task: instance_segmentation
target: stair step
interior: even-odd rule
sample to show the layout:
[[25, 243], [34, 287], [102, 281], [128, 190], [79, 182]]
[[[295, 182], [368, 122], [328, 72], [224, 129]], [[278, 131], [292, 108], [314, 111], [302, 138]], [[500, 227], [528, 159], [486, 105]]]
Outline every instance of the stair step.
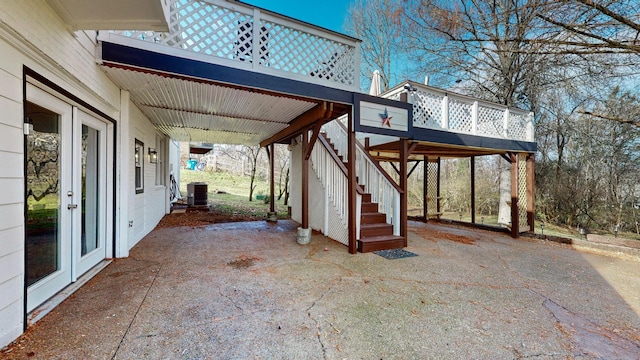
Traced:
[[372, 202], [371, 201], [371, 194], [365, 193], [366, 194], [362, 194], [362, 203]]
[[378, 203], [368, 202], [363, 202], [361, 205], [361, 213], [365, 213], [378, 212]]
[[393, 235], [393, 225], [385, 223], [377, 223], [373, 224], [361, 224], [360, 231], [360, 237], [362, 238], [374, 236], [387, 235]]
[[376, 251], [383, 250], [395, 249], [404, 247], [404, 237], [390, 235], [384, 236], [378, 236], [364, 237], [357, 241], [357, 251], [364, 253]]
[[387, 223], [386, 222], [386, 215], [382, 213], [376, 212], [362, 212], [361, 215], [361, 224]]

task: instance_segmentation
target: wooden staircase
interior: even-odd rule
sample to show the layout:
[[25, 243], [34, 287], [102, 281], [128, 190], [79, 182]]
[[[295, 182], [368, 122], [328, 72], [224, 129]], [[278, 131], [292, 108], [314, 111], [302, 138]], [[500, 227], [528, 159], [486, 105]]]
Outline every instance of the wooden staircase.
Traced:
[[[395, 249], [404, 247], [404, 237], [393, 235], [393, 225], [386, 222], [386, 214], [378, 212], [378, 203], [371, 202], [371, 194], [364, 192], [364, 185], [358, 185], [362, 196], [360, 226], [360, 240], [357, 240], [357, 251], [364, 253], [382, 250]], [[330, 146], [333, 152], [343, 163], [348, 170], [348, 163], [338, 153], [334, 145], [325, 134], [321, 134]]]
[[357, 242], [357, 250], [363, 253], [382, 250], [401, 248], [404, 246], [404, 238], [402, 237], [393, 235], [393, 225], [387, 223], [385, 214], [378, 212], [378, 204], [371, 201], [371, 195], [367, 193], [362, 194], [361, 214], [360, 239]]

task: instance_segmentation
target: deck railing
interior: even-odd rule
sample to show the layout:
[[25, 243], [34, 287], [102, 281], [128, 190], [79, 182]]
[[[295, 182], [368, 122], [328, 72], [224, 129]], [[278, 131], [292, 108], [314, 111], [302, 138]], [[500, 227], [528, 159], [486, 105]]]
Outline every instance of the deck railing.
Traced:
[[408, 102], [413, 103], [413, 127], [434, 129], [481, 136], [531, 142], [535, 141], [533, 125], [533, 113], [457, 94], [452, 94], [440, 89], [413, 83], [407, 83], [406, 86], [399, 86], [393, 91], [382, 96], [399, 101], [401, 93], [408, 93]]
[[100, 32], [99, 40], [107, 40], [135, 46], [141, 42], [147, 43], [146, 48], [151, 44], [172, 48], [167, 53], [210, 62], [213, 56], [216, 63], [254, 71], [357, 91], [359, 90], [360, 63], [359, 44], [357, 40], [346, 36], [240, 3], [222, 0], [166, 0], [170, 2], [169, 26], [170, 32], [140, 31], [120, 31]]
[[[394, 230], [394, 235], [400, 236], [400, 193], [397, 187], [383, 172], [374, 162], [361, 144], [356, 143], [356, 174], [359, 184], [364, 187], [364, 192], [371, 194], [371, 201], [378, 204], [378, 211], [385, 214], [387, 223], [393, 224]], [[322, 127], [322, 131], [325, 132], [337, 150], [338, 154], [344, 158], [348, 155], [348, 140], [347, 131], [340, 118], [326, 124]], [[357, 233], [359, 239], [359, 228]]]

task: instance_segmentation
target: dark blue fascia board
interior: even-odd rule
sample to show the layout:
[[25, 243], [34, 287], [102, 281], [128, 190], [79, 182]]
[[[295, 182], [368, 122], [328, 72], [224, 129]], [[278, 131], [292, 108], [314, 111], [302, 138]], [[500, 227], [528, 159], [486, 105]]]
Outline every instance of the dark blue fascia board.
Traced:
[[137, 48], [103, 41], [102, 46], [102, 62], [112, 62], [127, 66], [142, 68], [162, 72], [203, 79], [218, 82], [304, 97], [347, 104], [353, 104], [354, 92], [329, 87], [240, 69], [155, 52]]
[[520, 141], [494, 138], [457, 133], [440, 130], [419, 128], [414, 127], [411, 139], [413, 140], [461, 146], [465, 146], [488, 149], [492, 149], [508, 151], [534, 153], [537, 151], [537, 144], [533, 142]]
[[[354, 130], [357, 132], [362, 132], [406, 138], [410, 138], [413, 131], [413, 105], [409, 103], [399, 101], [390, 99], [382, 98], [366, 94], [358, 93], [354, 93]], [[402, 131], [366, 126], [360, 124], [360, 102], [363, 101], [387, 106], [406, 109], [408, 113], [408, 124], [407, 131]]]
[[354, 118], [359, 119], [359, 101], [365, 101], [390, 106], [409, 109], [409, 120], [407, 132], [360, 126], [359, 122], [355, 121], [355, 130], [361, 132], [367, 132], [438, 143], [513, 151], [535, 152], [537, 148], [536, 143], [490, 138], [429, 129], [416, 128], [412, 126], [412, 104], [339, 89], [274, 76], [175, 56], [102, 41], [102, 60], [128, 66], [152, 70], [187, 77], [198, 78], [211, 81], [287, 94], [297, 96], [354, 105]]

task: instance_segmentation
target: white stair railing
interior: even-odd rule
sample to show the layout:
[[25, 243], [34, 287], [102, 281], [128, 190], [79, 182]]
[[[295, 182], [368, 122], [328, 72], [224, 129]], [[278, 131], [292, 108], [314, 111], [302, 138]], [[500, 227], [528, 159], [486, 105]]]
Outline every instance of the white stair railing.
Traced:
[[327, 123], [322, 126], [322, 132], [325, 132], [338, 153], [345, 160], [348, 152], [348, 138], [347, 131], [344, 127], [342, 123], [342, 117], [333, 121]]
[[[347, 174], [345, 165], [331, 152], [326, 147], [323, 139], [319, 139], [318, 143], [314, 146], [310, 156], [311, 166], [314, 171], [324, 190], [325, 198], [325, 228], [323, 232], [327, 235], [347, 246], [349, 245], [348, 226], [348, 203], [349, 199]], [[356, 219], [356, 237], [359, 239], [361, 194], [357, 194]], [[334, 210], [334, 214], [330, 212], [328, 207], [330, 204]]]
[[378, 203], [378, 211], [386, 215], [386, 222], [393, 225], [393, 232], [395, 236], [400, 236], [400, 193], [396, 187], [382, 172], [374, 162], [367, 152], [359, 146], [356, 146], [356, 172], [359, 184], [364, 186], [364, 191], [371, 194], [371, 202]]
[[[392, 224], [394, 229], [394, 235], [400, 236], [400, 192], [397, 187], [379, 167], [369, 155], [362, 145], [358, 142], [356, 145], [356, 174], [359, 184], [364, 187], [364, 192], [371, 194], [371, 201], [378, 204], [378, 211], [385, 214], [387, 223]], [[348, 152], [348, 139], [347, 130], [341, 121], [337, 119], [326, 124], [322, 127], [322, 131], [325, 132], [341, 157], [346, 158]]]

